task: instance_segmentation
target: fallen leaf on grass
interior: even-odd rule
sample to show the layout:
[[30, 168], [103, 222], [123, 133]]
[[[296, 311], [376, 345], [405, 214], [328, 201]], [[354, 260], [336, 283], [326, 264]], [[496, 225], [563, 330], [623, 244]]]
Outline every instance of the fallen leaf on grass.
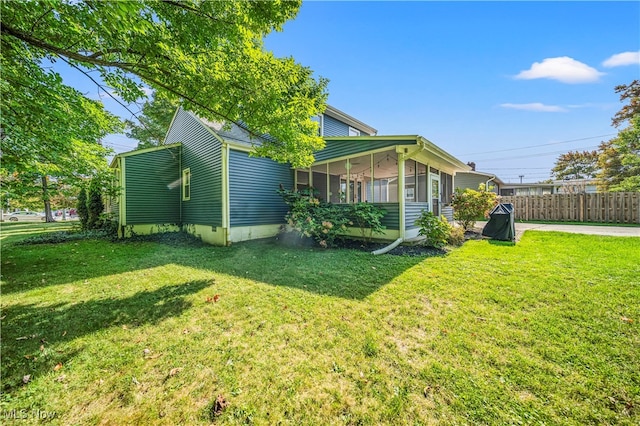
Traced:
[[39, 349], [41, 350], [39, 351], [44, 351], [45, 348], [44, 345], [41, 345]]
[[56, 371], [60, 370], [63, 366], [63, 364], [62, 363], [58, 363], [53, 369], [55, 371]]
[[22, 336], [15, 339], [17, 340], [15, 341], [26, 340], [30, 338], [26, 336]]
[[66, 330], [62, 333], [62, 337], [66, 336], [67, 332]]
[[218, 395], [214, 403], [211, 408], [210, 413], [210, 419], [213, 420], [218, 416], [221, 415], [224, 410], [228, 405], [228, 403], [225, 398], [221, 395]]
[[217, 294], [213, 296], [214, 297], [209, 296], [206, 298], [206, 302], [208, 303], [217, 302], [219, 300], [220, 296], [221, 295]]
[[174, 376], [184, 369], [180, 367], [175, 367], [177, 368], [172, 368], [169, 373], [169, 377]]
[[66, 375], [64, 374], [63, 374], [59, 376], [55, 379], [55, 381], [60, 382], [62, 382], [66, 379]]
[[25, 385], [26, 384], [31, 381], [31, 375], [25, 375], [26, 376], [23, 376], [22, 381]]
[[620, 316], [620, 320], [627, 323], [633, 323], [634, 321], [633, 319], [622, 316], [621, 318]]

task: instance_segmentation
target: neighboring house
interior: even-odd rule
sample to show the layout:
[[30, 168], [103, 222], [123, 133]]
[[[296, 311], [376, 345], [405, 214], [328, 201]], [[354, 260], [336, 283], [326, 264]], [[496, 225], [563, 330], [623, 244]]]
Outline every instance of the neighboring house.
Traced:
[[163, 146], [119, 154], [112, 161], [121, 190], [113, 209], [117, 212], [120, 236], [182, 230], [197, 236], [206, 242], [219, 245], [277, 235], [284, 220], [288, 208], [276, 191], [281, 184], [287, 188], [315, 187], [322, 199], [340, 204], [365, 201], [378, 205], [388, 211], [383, 221], [387, 229], [384, 239], [408, 238], [418, 235], [415, 220], [425, 208], [438, 214], [445, 195], [451, 193], [456, 173], [469, 170], [468, 166], [421, 136], [377, 136], [375, 129], [332, 107], [317, 119], [327, 147], [315, 154], [316, 162], [308, 169], [292, 169], [290, 165], [275, 162], [269, 159], [249, 156], [257, 140], [251, 140], [246, 131], [236, 125], [226, 130], [221, 124], [209, 122], [181, 109], [176, 112]]
[[577, 180], [559, 180], [551, 182], [542, 183], [502, 184], [500, 187], [500, 195], [504, 196], [525, 195], [542, 195], [555, 194], [578, 193], [597, 193], [597, 182], [590, 180], [579, 179]]
[[461, 172], [456, 175], [455, 185], [455, 189], [462, 189], [460, 190], [469, 189], [478, 190], [480, 184], [483, 184], [497, 194], [500, 194], [500, 189], [504, 183], [494, 174], [481, 172], [475, 170], [475, 163], [469, 162], [468, 164], [471, 168], [471, 170], [466, 172]]

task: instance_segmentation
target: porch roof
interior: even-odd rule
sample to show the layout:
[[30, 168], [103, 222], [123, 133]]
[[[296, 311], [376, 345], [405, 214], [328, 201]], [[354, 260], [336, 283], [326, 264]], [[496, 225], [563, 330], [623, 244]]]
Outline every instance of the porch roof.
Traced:
[[378, 150], [389, 147], [400, 146], [405, 146], [407, 153], [406, 159], [412, 158], [416, 159], [426, 156], [435, 157], [438, 163], [444, 165], [457, 171], [466, 172], [472, 170], [469, 166], [422, 136], [418, 135], [391, 135], [387, 136], [370, 136], [348, 137], [329, 137], [325, 138], [326, 145], [325, 148], [315, 153], [316, 162], [324, 162], [329, 160], [336, 159]]

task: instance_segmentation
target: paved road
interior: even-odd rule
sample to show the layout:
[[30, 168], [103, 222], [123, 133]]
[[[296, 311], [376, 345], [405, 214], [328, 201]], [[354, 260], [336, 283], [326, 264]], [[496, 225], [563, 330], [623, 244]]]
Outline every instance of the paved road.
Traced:
[[[640, 227], [630, 227], [602, 225], [576, 225], [554, 224], [516, 223], [516, 239], [520, 239], [521, 235], [527, 230], [550, 231], [555, 231], [573, 233], [596, 235], [640, 237]], [[481, 229], [485, 226], [486, 222], [476, 222], [476, 227]]]

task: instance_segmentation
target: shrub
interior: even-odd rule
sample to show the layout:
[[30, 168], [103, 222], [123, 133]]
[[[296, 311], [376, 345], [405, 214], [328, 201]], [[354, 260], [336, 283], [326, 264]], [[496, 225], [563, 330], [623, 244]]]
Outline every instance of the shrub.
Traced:
[[81, 224], [82, 229], [87, 229], [88, 217], [87, 198], [87, 194], [86, 190], [83, 186], [80, 190], [77, 200], [76, 210]]
[[386, 213], [386, 211], [370, 203], [362, 203], [349, 204], [348, 216], [353, 224], [360, 228], [361, 234], [365, 241], [370, 241], [374, 233], [375, 234], [382, 234], [386, 227], [382, 225], [381, 220]]
[[427, 211], [423, 211], [420, 217], [414, 223], [420, 227], [419, 235], [426, 237], [425, 244], [438, 248], [443, 248], [447, 243], [451, 234], [451, 226], [444, 216], [438, 217], [431, 212]]
[[450, 234], [447, 240], [447, 244], [454, 246], [460, 246], [464, 243], [465, 239], [465, 232], [462, 227], [450, 226]]
[[97, 179], [93, 179], [89, 186], [87, 205], [88, 214], [87, 227], [89, 229], [100, 229], [103, 223], [102, 218], [104, 211], [104, 205], [102, 199], [102, 191], [99, 183]]
[[285, 217], [288, 224], [303, 237], [313, 238], [321, 247], [329, 247], [334, 245], [337, 239], [341, 237], [348, 226], [354, 225], [359, 227], [365, 240], [370, 239], [374, 233], [382, 233], [385, 229], [380, 220], [387, 212], [369, 203], [358, 203], [346, 205], [340, 205], [324, 202], [317, 198], [314, 188], [308, 188], [298, 191], [286, 190], [282, 187], [278, 192], [289, 207], [289, 211]]
[[485, 190], [484, 184], [481, 184], [478, 191], [467, 188], [463, 191], [458, 187], [452, 197], [452, 206], [454, 210], [454, 219], [462, 226], [465, 231], [473, 228], [478, 218], [486, 217], [489, 211], [497, 202], [497, 194]]
[[333, 246], [336, 240], [342, 232], [346, 230], [346, 226], [349, 222], [345, 210], [329, 203], [321, 202], [316, 196], [312, 188], [305, 189], [298, 192], [281, 188], [278, 192], [283, 198], [285, 202], [289, 207], [289, 211], [285, 217], [288, 225], [290, 226], [303, 237], [308, 237], [313, 239], [322, 247], [328, 247]]

